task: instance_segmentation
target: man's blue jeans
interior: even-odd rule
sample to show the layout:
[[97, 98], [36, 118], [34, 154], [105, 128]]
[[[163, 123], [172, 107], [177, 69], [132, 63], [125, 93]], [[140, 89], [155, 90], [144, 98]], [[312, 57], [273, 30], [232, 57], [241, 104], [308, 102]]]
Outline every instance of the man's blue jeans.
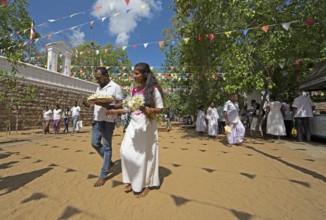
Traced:
[[297, 129], [297, 133], [298, 141], [301, 142], [303, 141], [303, 136], [305, 135], [307, 142], [310, 142], [311, 138], [310, 125], [309, 121], [309, 117], [303, 117], [299, 118], [295, 118], [295, 121]]
[[100, 155], [103, 159], [103, 164], [101, 170], [100, 176], [101, 178], [105, 178], [108, 173], [108, 171], [110, 164], [112, 156], [112, 137], [115, 126], [115, 122], [98, 121], [94, 121], [92, 132], [91, 144]]
[[77, 122], [79, 118], [79, 116], [77, 115], [73, 116], [72, 118], [73, 122], [72, 120], [73, 124], [72, 132], [73, 134], [76, 128]]

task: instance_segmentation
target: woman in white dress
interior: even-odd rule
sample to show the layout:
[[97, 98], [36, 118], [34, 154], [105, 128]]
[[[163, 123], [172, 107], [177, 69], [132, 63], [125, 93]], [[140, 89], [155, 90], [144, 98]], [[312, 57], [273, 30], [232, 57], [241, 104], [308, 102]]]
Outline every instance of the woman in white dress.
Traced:
[[207, 124], [206, 126], [205, 115], [204, 108], [203, 106], [199, 106], [198, 111], [196, 122], [196, 131], [200, 133], [202, 135], [206, 129]]
[[214, 105], [214, 104], [213, 100], [210, 104], [210, 105], [207, 110], [207, 115], [206, 117], [208, 121], [208, 135], [211, 137], [217, 137], [218, 131], [218, 122], [219, 116], [217, 110]]
[[[155, 115], [163, 112], [163, 92], [148, 64], [140, 63], [135, 65], [133, 72], [134, 79], [138, 86], [132, 89], [132, 97], [140, 96], [144, 101], [144, 106], [146, 107], [131, 112], [131, 119], [127, 128], [124, 138], [122, 142], [120, 151], [121, 157], [122, 175], [123, 181], [126, 185], [124, 189], [126, 193], [133, 191], [138, 199], [147, 195], [150, 190], [150, 187], [155, 187], [160, 185], [159, 175], [158, 154], [158, 133]], [[124, 113], [126, 110], [121, 109], [108, 110], [108, 115], [113, 115], [116, 113]]]
[[270, 94], [269, 100], [270, 98], [270, 103], [267, 105], [266, 112], [268, 112], [267, 120], [267, 124], [266, 133], [269, 134], [273, 135], [278, 136], [278, 139], [280, 139], [280, 136], [286, 136], [286, 131], [285, 127], [282, 112], [281, 114], [282, 103], [279, 103], [281, 102], [275, 100], [275, 96], [271, 95]]

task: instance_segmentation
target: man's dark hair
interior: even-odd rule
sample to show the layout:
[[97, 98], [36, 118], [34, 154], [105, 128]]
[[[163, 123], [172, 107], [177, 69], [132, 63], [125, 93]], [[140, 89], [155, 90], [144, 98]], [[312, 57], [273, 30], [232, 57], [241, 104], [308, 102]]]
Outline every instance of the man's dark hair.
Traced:
[[100, 71], [101, 73], [101, 75], [106, 76], [108, 76], [108, 72], [106, 68], [104, 67], [97, 67], [95, 71], [95, 72]]

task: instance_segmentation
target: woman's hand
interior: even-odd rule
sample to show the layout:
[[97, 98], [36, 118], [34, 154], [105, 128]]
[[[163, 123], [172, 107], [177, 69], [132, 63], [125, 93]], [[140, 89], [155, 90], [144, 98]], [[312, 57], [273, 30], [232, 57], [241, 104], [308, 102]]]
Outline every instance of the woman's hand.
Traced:
[[149, 115], [153, 113], [152, 109], [153, 111], [153, 109], [149, 107], [146, 106], [143, 111], [145, 113], [143, 114]]

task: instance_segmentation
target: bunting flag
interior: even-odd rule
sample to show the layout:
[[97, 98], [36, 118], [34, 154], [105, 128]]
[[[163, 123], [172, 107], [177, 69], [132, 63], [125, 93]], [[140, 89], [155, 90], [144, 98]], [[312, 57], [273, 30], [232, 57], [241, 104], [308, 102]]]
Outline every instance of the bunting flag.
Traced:
[[269, 27], [270, 26], [266, 25], [261, 27], [264, 32], [267, 33], [269, 29]]
[[30, 31], [30, 45], [33, 41], [33, 40], [35, 37], [34, 23], [32, 20]]
[[189, 42], [190, 38], [183, 38], [184, 42], [187, 44]]
[[137, 45], [135, 44], [133, 45], [132, 46], [133, 49], [137, 48]]
[[91, 20], [90, 23], [90, 28], [92, 29], [93, 28], [94, 20]]
[[101, 19], [102, 21], [103, 23], [104, 21], [104, 20], [108, 17], [105, 17]]
[[128, 46], [123, 46], [122, 48], [124, 51], [127, 47]]
[[228, 37], [230, 37], [230, 36], [232, 32], [230, 31], [226, 32], [223, 33]]
[[121, 14], [119, 13], [115, 13], [114, 16], [115, 17]]
[[290, 28], [291, 22], [285, 22], [287, 23], [283, 23], [281, 24], [284, 29], [287, 30]]
[[283, 69], [285, 65], [284, 63], [280, 63], [279, 65], [281, 69]]
[[160, 47], [162, 47], [164, 43], [164, 41], [159, 41], [158, 43]]
[[9, 1], [6, 1], [2, 0], [1, 3], [3, 5], [8, 5], [9, 3]]
[[247, 36], [249, 29], [244, 29], [242, 32], [245, 38]]
[[126, 4], [129, 5], [130, 0], [125, 0]]
[[100, 65], [99, 63], [100, 67], [103, 67], [103, 63], [101, 57], [100, 59]]
[[144, 43], [144, 48], [147, 48], [148, 44], [149, 43]]
[[198, 38], [199, 41], [202, 41], [202, 35], [199, 35]]
[[141, 7], [142, 11], [146, 6], [148, 4], [144, 3], [146, 4], [142, 4]]
[[312, 26], [314, 23], [314, 19], [313, 18], [309, 18], [306, 20], [306, 24], [309, 26]]
[[102, 8], [102, 6], [98, 6], [95, 8], [96, 12], [99, 12]]
[[109, 3], [110, 9], [113, 10], [114, 8], [115, 2], [111, 2], [113, 3]]
[[208, 38], [209, 38], [211, 42], [214, 38], [216, 36], [213, 34], [209, 34]]

